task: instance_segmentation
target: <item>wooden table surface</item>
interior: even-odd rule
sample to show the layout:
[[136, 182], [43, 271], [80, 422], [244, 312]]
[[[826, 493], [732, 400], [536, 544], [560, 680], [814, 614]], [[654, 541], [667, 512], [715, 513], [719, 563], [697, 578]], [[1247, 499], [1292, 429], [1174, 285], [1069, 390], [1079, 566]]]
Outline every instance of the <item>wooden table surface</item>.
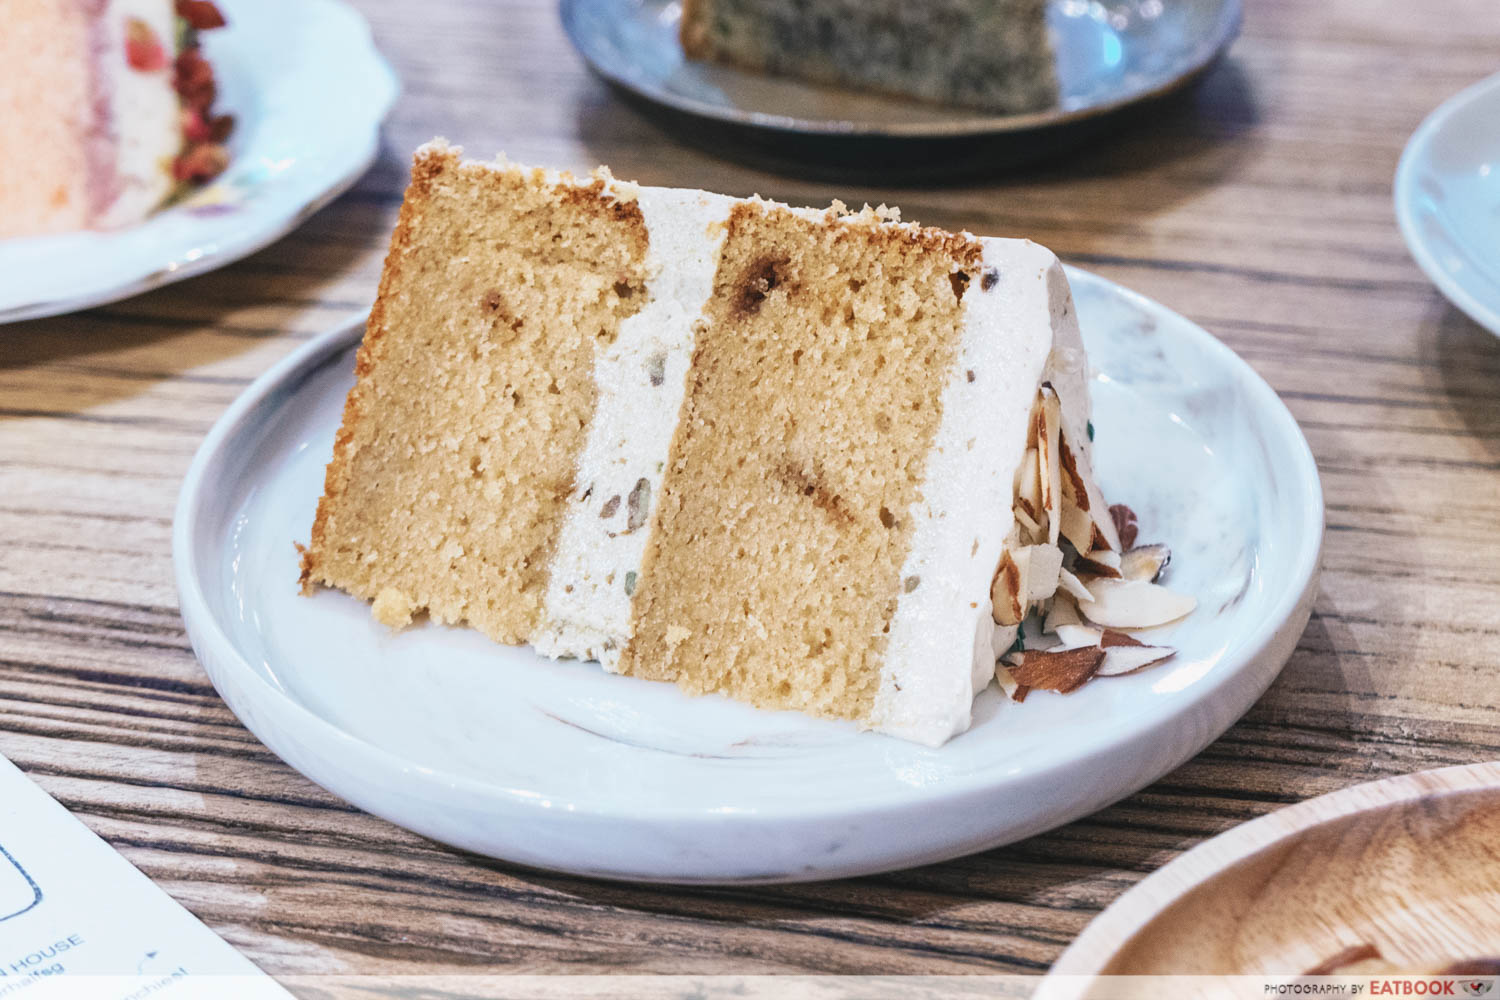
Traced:
[[[357, 0], [406, 85], [376, 167], [353, 190], [277, 245], [217, 272], [95, 311], [0, 328], [0, 749], [195, 914], [271, 973], [432, 971], [977, 973], [1042, 971], [1099, 910], [1148, 873], [1207, 837], [1287, 803], [1379, 776], [1497, 757], [1500, 742], [1500, 343], [1447, 304], [1408, 258], [1392, 216], [1391, 181], [1403, 143], [1429, 109], [1500, 63], [1500, 13], [1493, 0], [1249, 0], [1244, 34], [1193, 95], [1063, 162], [953, 188], [834, 186], [763, 173], [692, 150], [641, 118], [587, 73], [562, 36], [553, 4], [537, 0]], [[280, 763], [223, 706], [193, 657], [176, 608], [169, 540], [175, 494], [199, 439], [249, 380], [301, 342], [369, 305], [412, 148], [434, 134], [531, 163], [584, 168], [606, 161], [623, 177], [808, 203], [890, 201], [923, 223], [1032, 238], [1201, 322], [1268, 378], [1299, 420], [1319, 461], [1329, 506], [1324, 575], [1311, 624], [1280, 679], [1244, 720], [1195, 759], [1150, 788], [1088, 819], [1010, 847], [934, 867], [836, 883], [726, 890], [617, 885], [527, 871], [449, 850], [352, 809]]]

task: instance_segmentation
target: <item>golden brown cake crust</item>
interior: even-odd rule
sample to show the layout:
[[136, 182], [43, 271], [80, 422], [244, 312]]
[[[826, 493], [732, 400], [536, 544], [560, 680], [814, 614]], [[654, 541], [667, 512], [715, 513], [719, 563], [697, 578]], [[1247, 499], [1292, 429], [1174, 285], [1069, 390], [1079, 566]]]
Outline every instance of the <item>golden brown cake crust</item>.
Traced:
[[391, 239], [375, 301], [370, 311], [361, 345], [357, 350], [355, 368], [356, 386], [347, 396], [339, 430], [336, 435], [331, 459], [325, 473], [324, 493], [319, 500], [307, 547], [299, 546], [301, 571], [299, 580], [302, 593], [307, 596], [316, 589], [313, 579], [325, 547], [329, 516], [335, 499], [343, 495], [349, 478], [350, 455], [349, 445], [360, 416], [358, 381], [368, 375], [373, 367], [372, 354], [374, 347], [386, 333], [385, 304], [393, 290], [404, 278], [402, 263], [410, 251], [414, 221], [429, 194], [433, 179], [445, 169], [457, 165], [457, 154], [419, 155], [414, 160], [410, 179]]

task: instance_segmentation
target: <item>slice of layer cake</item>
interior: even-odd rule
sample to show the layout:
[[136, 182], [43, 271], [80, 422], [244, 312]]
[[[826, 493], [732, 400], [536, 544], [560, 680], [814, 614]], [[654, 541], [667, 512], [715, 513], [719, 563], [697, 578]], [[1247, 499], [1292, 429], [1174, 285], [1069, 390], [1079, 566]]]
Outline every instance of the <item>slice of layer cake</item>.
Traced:
[[1058, 87], [1043, 0], [683, 0], [680, 38], [688, 58], [716, 60], [767, 73], [998, 112], [1027, 112], [1049, 107], [1057, 101]]
[[1091, 474], [1086, 363], [1066, 279], [1054, 255], [1029, 241], [981, 238], [899, 223], [893, 211], [820, 211], [680, 190], [472, 162], [439, 141], [418, 152], [303, 561], [303, 587], [332, 586], [373, 602], [378, 620], [401, 627], [421, 613], [554, 656], [598, 659], [608, 670], [828, 717], [935, 745], [968, 727], [972, 700], [1016, 638], [1019, 622], [1090, 567], [1119, 566], [1120, 536]]
[[228, 161], [222, 143], [233, 122], [226, 116], [213, 116], [214, 82], [211, 69], [198, 50], [196, 32], [224, 24], [215, 5], [203, 0], [0, 0], [0, 206], [0, 238], [129, 225], [145, 217], [171, 196], [180, 184], [205, 180], [219, 173]]

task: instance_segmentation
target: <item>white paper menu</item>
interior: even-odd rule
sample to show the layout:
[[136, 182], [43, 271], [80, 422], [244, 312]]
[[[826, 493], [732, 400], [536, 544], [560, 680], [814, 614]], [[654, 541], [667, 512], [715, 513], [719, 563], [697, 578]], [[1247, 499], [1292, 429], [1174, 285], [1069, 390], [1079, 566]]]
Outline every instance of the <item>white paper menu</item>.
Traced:
[[5, 759], [0, 756], [0, 998], [73, 997], [106, 1000], [135, 998], [239, 997], [287, 1000], [289, 994], [228, 945]]

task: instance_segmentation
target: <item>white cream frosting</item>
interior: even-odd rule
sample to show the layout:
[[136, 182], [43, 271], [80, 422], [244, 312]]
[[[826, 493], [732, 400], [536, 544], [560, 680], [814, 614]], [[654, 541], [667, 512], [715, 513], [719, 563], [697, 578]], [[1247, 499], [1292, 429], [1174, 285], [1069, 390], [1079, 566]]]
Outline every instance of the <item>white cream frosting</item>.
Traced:
[[[1041, 382], [1052, 381], [1062, 401], [1066, 426], [1079, 426], [1073, 440], [1087, 440], [1088, 402], [1084, 356], [1065, 274], [1053, 253], [1027, 240], [983, 239], [983, 272], [968, 284], [959, 352], [942, 393], [942, 417], [924, 478], [923, 494], [910, 511], [916, 526], [900, 578], [919, 580], [914, 589], [901, 594], [890, 628], [881, 682], [870, 722], [873, 729], [936, 747], [970, 726], [973, 697], [991, 681], [997, 656], [1014, 640], [1014, 630], [996, 626], [991, 615], [990, 587], [1005, 539], [1013, 528], [1014, 477], [1025, 451], [1031, 409]], [[995, 276], [987, 291], [985, 273]]]
[[[171, 165], [183, 146], [179, 99], [174, 86], [172, 60], [175, 55], [176, 20], [173, 0], [109, 0], [102, 15], [106, 45], [98, 54], [106, 92], [111, 95], [110, 126], [114, 147], [117, 194], [97, 223], [107, 228], [131, 224], [150, 214], [168, 197], [174, 186]], [[167, 67], [144, 72], [130, 67], [125, 54], [126, 24], [131, 19], [138, 19], [150, 27], [166, 50]]]
[[653, 188], [633, 188], [648, 231], [646, 305], [622, 322], [614, 342], [595, 358], [594, 375], [598, 396], [552, 566], [542, 622], [531, 643], [546, 656], [596, 659], [612, 671], [630, 634], [631, 592], [644, 555], [648, 533], [646, 518], [655, 507], [685, 394], [697, 323], [710, 295], [732, 199], [699, 191]]
[[[1050, 381], [1060, 397], [1067, 436], [1078, 445], [1079, 471], [1089, 482], [1087, 365], [1064, 271], [1051, 251], [1025, 240], [983, 239], [983, 269], [967, 286], [959, 350], [942, 392], [943, 414], [924, 478], [923, 494], [910, 512], [916, 523], [900, 579], [918, 578], [915, 588], [901, 593], [889, 632], [880, 686], [868, 727], [935, 747], [969, 727], [974, 696], [992, 681], [995, 661], [1014, 639], [1015, 629], [994, 625], [989, 588], [1013, 521], [1014, 484], [1038, 387]], [[605, 176], [614, 195], [640, 204], [649, 235], [646, 305], [622, 323], [614, 343], [596, 357], [594, 375], [599, 394], [553, 561], [541, 624], [530, 640], [543, 655], [597, 660], [613, 671], [630, 636], [632, 597], [683, 402], [698, 322], [709, 297], [733, 199], [704, 192], [622, 185]], [[807, 218], [826, 218], [823, 211], [793, 210]], [[550, 183], [572, 180], [547, 174]]]

